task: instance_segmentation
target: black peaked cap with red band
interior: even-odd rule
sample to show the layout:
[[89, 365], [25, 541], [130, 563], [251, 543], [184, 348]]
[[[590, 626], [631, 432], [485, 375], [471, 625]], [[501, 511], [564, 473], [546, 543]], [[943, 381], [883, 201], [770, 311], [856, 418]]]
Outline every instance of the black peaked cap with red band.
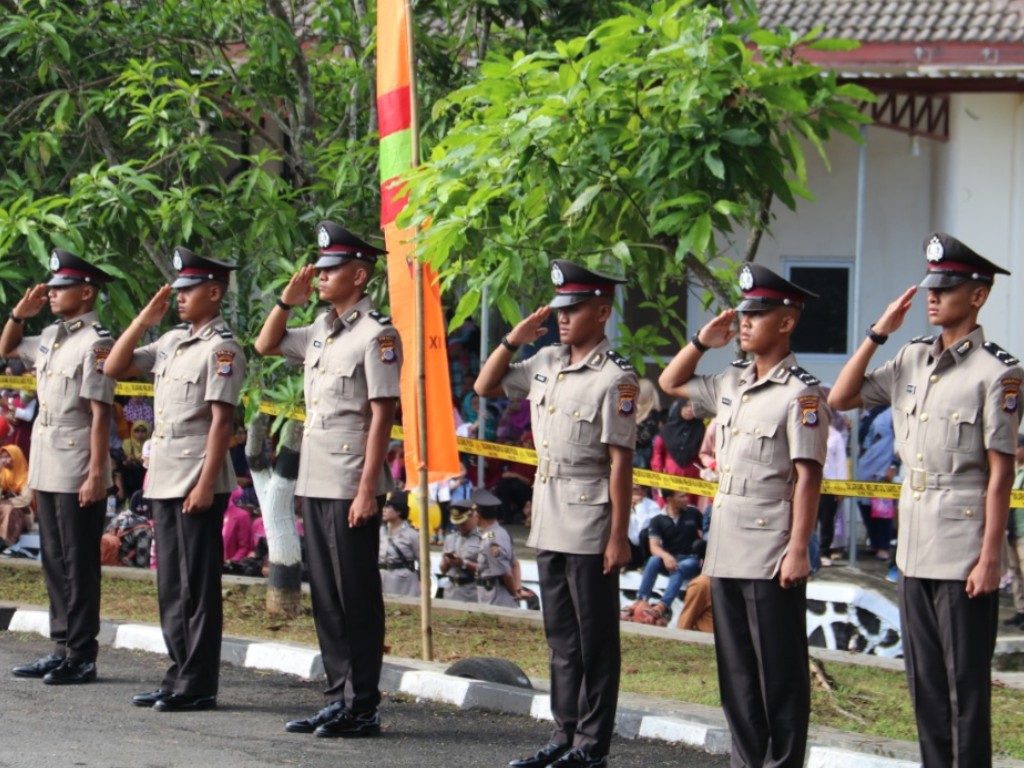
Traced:
[[342, 227], [330, 221], [322, 221], [316, 226], [317, 241], [320, 251], [320, 256], [313, 266], [318, 269], [323, 269], [337, 267], [351, 260], [360, 260], [372, 266], [375, 265], [378, 256], [385, 255], [386, 251], [371, 245]]
[[978, 254], [953, 236], [937, 231], [928, 237], [923, 245], [927, 261], [927, 274], [920, 284], [921, 288], [932, 289], [949, 288], [973, 280], [992, 285], [996, 274], [1010, 275], [1009, 271], [994, 264]]
[[230, 272], [239, 268], [234, 264], [219, 261], [201, 256], [182, 246], [175, 248], [172, 260], [174, 268], [178, 272], [178, 276], [170, 286], [174, 289], [188, 288], [209, 281], [216, 281], [226, 284], [230, 282]]
[[765, 311], [778, 307], [784, 306], [802, 310], [807, 300], [818, 298], [816, 294], [792, 283], [767, 268], [755, 263], [746, 263], [740, 268], [738, 278], [743, 299], [736, 308], [736, 312], [754, 312]]
[[50, 263], [50, 268], [53, 274], [47, 285], [51, 287], [62, 287], [81, 284], [101, 285], [110, 281], [112, 277], [98, 268], [66, 250], [57, 248], [51, 252]]
[[627, 283], [625, 279], [596, 272], [569, 261], [561, 259], [554, 259], [551, 264], [551, 280], [555, 287], [556, 297], [550, 302], [549, 307], [556, 309], [572, 306], [594, 297], [614, 297], [615, 285]]

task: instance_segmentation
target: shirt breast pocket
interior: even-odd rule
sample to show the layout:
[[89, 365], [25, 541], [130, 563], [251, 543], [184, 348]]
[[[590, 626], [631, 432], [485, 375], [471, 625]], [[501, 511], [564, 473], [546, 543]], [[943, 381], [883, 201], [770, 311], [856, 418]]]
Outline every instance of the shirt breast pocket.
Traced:
[[566, 413], [569, 419], [569, 442], [580, 445], [590, 445], [599, 435], [599, 428], [596, 423], [598, 410], [596, 405], [580, 402], [569, 403]]
[[979, 435], [978, 412], [976, 408], [961, 408], [952, 412], [944, 419], [946, 427], [945, 432], [945, 445], [948, 450], [960, 453], [971, 453], [978, 449], [979, 441]]
[[335, 396], [341, 398], [364, 398], [367, 392], [366, 388], [365, 377], [359, 375], [359, 364], [355, 361], [344, 361], [340, 363], [326, 367], [324, 375], [329, 377], [329, 391]]
[[203, 401], [205, 389], [202, 373], [198, 371], [186, 371], [176, 374], [170, 382], [165, 381], [165, 385], [169, 383], [171, 385], [172, 399], [178, 402], [186, 404], [197, 404]]
[[82, 366], [79, 364], [71, 368], [57, 371], [59, 385], [57, 388], [61, 393], [64, 398], [70, 398], [77, 397], [81, 390], [82, 382]]
[[769, 465], [773, 462], [775, 440], [778, 423], [753, 421], [742, 427], [744, 447], [744, 458], [761, 465]]
[[897, 443], [906, 443], [910, 438], [910, 423], [914, 416], [917, 404], [914, 396], [907, 393], [899, 396], [896, 400], [892, 409], [892, 417], [894, 436]]

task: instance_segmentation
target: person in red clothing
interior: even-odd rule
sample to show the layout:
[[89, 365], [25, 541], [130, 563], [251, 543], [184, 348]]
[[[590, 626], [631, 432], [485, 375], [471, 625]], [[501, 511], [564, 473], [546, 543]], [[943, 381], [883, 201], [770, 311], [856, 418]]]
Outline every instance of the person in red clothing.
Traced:
[[[698, 455], [705, 433], [705, 427], [703, 421], [695, 417], [692, 405], [687, 398], [680, 398], [672, 404], [661, 432], [654, 440], [651, 467], [654, 471], [684, 477], [699, 478], [701, 467]], [[686, 503], [696, 506], [700, 497], [695, 494], [687, 494]]]
[[232, 492], [224, 515], [222, 532], [223, 538], [223, 558], [225, 562], [237, 562], [249, 557], [252, 551], [252, 519], [250, 513], [239, 505], [243, 492], [243, 488], [239, 487]]

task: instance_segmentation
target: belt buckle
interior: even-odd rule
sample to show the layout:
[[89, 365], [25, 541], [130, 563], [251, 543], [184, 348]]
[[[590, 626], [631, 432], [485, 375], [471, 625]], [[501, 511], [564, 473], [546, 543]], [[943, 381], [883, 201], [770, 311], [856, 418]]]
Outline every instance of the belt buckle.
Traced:
[[910, 484], [913, 491], [922, 491], [926, 490], [927, 472], [923, 469], [911, 469], [910, 480]]

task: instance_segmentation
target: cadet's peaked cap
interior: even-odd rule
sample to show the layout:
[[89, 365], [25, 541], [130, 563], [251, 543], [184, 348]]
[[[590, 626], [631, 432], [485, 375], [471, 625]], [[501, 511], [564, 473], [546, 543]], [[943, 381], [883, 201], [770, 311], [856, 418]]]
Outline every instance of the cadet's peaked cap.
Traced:
[[486, 519], [493, 519], [498, 516], [502, 503], [501, 499], [491, 492], [484, 489], [476, 489], [471, 495], [471, 500], [473, 505], [473, 509]]
[[595, 272], [572, 262], [561, 259], [554, 259], [551, 265], [551, 280], [555, 287], [556, 296], [548, 305], [554, 309], [569, 307], [595, 297], [605, 296], [610, 297], [614, 296], [615, 285], [628, 282], [624, 279]]
[[453, 500], [450, 505], [450, 522], [455, 525], [460, 525], [468, 520], [473, 510], [473, 503], [471, 499]]
[[385, 255], [386, 251], [371, 245], [335, 223], [328, 221], [322, 221], [316, 226], [317, 241], [320, 251], [320, 256], [314, 264], [314, 268], [331, 268], [339, 266], [352, 260], [359, 260], [373, 266], [378, 256]]
[[230, 282], [230, 272], [238, 268], [237, 265], [219, 261], [201, 256], [182, 246], [175, 248], [172, 260], [173, 265], [179, 275], [170, 286], [174, 289], [188, 288], [209, 281], [217, 281], [226, 284]]
[[743, 299], [736, 308], [736, 312], [754, 312], [765, 311], [782, 306], [803, 309], [805, 302], [819, 296], [788, 281], [767, 268], [753, 263], [746, 263], [740, 269], [738, 279]]
[[53, 274], [47, 285], [51, 287], [61, 287], [85, 283], [86, 284], [101, 285], [112, 280], [111, 276], [80, 258], [63, 249], [52, 250], [50, 261], [50, 268]]
[[408, 499], [408, 492], [404, 491], [393, 491], [385, 502], [384, 506], [389, 506], [393, 508], [398, 512], [408, 514], [409, 510]]
[[973, 280], [992, 285], [995, 274], [1010, 274], [1008, 271], [994, 264], [978, 254], [956, 238], [945, 233], [937, 232], [926, 238], [924, 246], [927, 262], [927, 274], [919, 286], [925, 288], [948, 288]]

